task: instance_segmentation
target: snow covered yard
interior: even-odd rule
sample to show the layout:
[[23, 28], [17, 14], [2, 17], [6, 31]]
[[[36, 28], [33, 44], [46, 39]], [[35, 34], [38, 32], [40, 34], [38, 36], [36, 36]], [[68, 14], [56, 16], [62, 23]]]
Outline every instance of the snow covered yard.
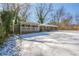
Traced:
[[0, 49], [0, 55], [13, 55], [28, 56], [79, 56], [79, 31], [53, 31], [55, 32], [51, 31], [53, 32], [43, 32], [39, 33], [25, 34], [18, 36], [20, 37], [16, 39], [16, 37], [19, 37], [17, 36], [16, 36], [13, 38], [14, 37], [10, 38], [11, 39], [7, 42], [6, 42], [4, 47], [1, 51]]
[[[79, 33], [78, 35], [79, 32], [77, 31], [58, 31], [56, 32], [45, 32], [41, 33], [41, 35], [37, 34], [39, 33], [35, 34], [29, 34], [31, 35], [27, 34], [29, 35], [24, 34], [26, 35], [21, 35], [21, 37], [25, 37], [24, 38], [20, 40], [18, 38], [16, 41], [16, 45], [20, 48], [19, 55], [27, 56], [26, 55], [34, 56], [32, 55], [37, 56], [35, 55], [40, 56], [75, 56], [79, 55]], [[43, 33], [45, 35], [42, 35]], [[31, 37], [26, 37], [29, 36]]]

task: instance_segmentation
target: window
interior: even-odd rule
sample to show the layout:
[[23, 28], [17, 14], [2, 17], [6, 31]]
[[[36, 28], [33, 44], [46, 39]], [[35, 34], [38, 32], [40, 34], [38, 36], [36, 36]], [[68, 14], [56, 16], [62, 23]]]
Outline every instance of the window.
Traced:
[[24, 27], [24, 23], [22, 26]]

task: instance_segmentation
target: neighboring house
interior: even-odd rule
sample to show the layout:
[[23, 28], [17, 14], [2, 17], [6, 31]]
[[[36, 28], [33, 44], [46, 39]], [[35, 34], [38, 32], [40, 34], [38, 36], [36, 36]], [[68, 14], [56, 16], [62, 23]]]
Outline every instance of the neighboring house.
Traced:
[[22, 33], [35, 32], [44, 31], [48, 31], [57, 30], [57, 27], [59, 27], [55, 25], [51, 25], [41, 24], [30, 22], [21, 21], [20, 24], [20, 31], [21, 35]]
[[40, 27], [40, 31], [48, 31], [57, 30], [58, 26], [54, 25], [42, 24], [37, 25]]
[[27, 22], [20, 22], [20, 33], [24, 33], [31, 32], [36, 32], [40, 31], [39, 27], [37, 23]]
[[[41, 24], [36, 23], [23, 20], [21, 20], [20, 23], [20, 25], [16, 24], [14, 25], [12, 24], [11, 28], [11, 32], [14, 33], [14, 32], [17, 33], [21, 33], [19, 34], [26, 33], [33, 32], [46, 31], [57, 30], [58, 26], [54, 25]], [[2, 22], [1, 21], [0, 19], [0, 26]]]
[[1, 19], [0, 21], [0, 27], [1, 25]]
[[1, 19], [0, 18], [0, 27], [2, 23]]

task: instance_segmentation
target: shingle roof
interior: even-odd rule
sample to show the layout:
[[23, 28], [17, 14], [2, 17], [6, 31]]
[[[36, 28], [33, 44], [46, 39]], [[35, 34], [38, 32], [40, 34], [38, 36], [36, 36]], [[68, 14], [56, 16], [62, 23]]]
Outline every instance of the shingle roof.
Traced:
[[39, 26], [46, 26], [53, 27], [57, 27], [59, 26], [53, 25], [43, 24], [39, 24]]

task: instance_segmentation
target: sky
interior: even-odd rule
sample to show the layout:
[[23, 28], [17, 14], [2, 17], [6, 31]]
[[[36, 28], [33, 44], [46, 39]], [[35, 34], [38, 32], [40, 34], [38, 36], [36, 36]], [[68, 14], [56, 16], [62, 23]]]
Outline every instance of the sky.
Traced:
[[55, 8], [58, 8], [63, 6], [66, 10], [67, 11], [74, 15], [77, 13], [79, 13], [79, 3], [59, 3], [61, 4], [57, 3], [59, 4], [54, 4]]
[[[57, 9], [61, 7], [64, 7], [65, 11], [71, 13], [74, 17], [77, 13], [79, 16], [79, 3], [53, 3], [54, 10], [55, 9]], [[31, 18], [31, 20], [35, 22], [36, 21], [34, 17], [35, 15], [32, 13], [31, 14], [33, 15], [29, 17]], [[35, 10], [33, 6], [32, 8], [32, 11], [31, 12], [33, 12]], [[73, 23], [75, 23], [77, 22], [73, 20]], [[1, 8], [1, 3], [0, 5], [0, 10]], [[34, 4], [32, 5], [36, 5], [38, 4]]]
[[[79, 3], [60, 3], [56, 4], [57, 3], [53, 4], [55, 9], [57, 9], [61, 7], [64, 7], [65, 11], [68, 12], [73, 15], [73, 18], [77, 13], [79, 16]], [[73, 19], [72, 23], [76, 24], [77, 22], [76, 23], [75, 19]]]
[[[53, 8], [56, 9], [63, 7], [64, 7], [64, 10], [72, 15], [74, 17], [77, 13], [79, 16], [79, 3], [53, 3]], [[76, 21], [73, 19], [72, 23], [76, 24]], [[32, 21], [36, 20], [33, 18], [35, 16], [33, 14], [33, 17], [32, 16], [30, 17], [35, 20]], [[32, 8], [32, 11], [36, 9]], [[38, 6], [37, 3], [36, 6]]]

